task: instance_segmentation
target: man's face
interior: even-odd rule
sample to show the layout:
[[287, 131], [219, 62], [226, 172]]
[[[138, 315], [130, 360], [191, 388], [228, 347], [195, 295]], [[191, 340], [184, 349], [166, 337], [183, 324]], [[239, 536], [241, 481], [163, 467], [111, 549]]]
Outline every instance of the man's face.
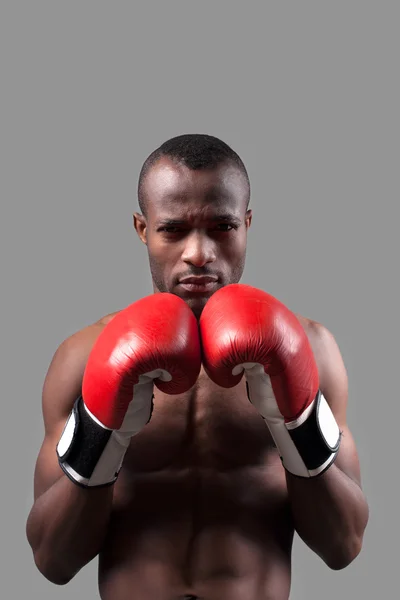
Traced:
[[146, 217], [136, 213], [134, 217], [135, 227], [142, 241], [147, 245], [151, 272], [155, 291], [173, 293], [184, 299], [192, 309], [195, 315], [199, 316], [209, 297], [218, 289], [228, 284], [239, 282], [244, 269], [248, 228], [251, 222], [251, 211], [246, 209], [248, 188], [245, 178], [238, 167], [230, 163], [224, 163], [213, 169], [193, 170], [162, 157], [147, 174], [144, 185], [147, 211]]

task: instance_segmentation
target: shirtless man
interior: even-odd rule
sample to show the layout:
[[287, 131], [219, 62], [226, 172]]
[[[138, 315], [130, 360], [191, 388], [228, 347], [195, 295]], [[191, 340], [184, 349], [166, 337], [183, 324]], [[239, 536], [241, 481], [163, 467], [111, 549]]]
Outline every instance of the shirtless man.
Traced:
[[287, 600], [290, 590], [292, 545], [294, 532], [333, 570], [346, 568], [360, 552], [369, 509], [361, 488], [359, 462], [355, 444], [346, 422], [348, 386], [345, 367], [333, 335], [321, 324], [294, 314], [266, 292], [239, 283], [244, 269], [247, 237], [253, 213], [248, 208], [250, 188], [245, 166], [235, 152], [219, 139], [204, 135], [186, 135], [171, 139], [150, 155], [140, 172], [138, 196], [141, 213], [134, 213], [134, 227], [147, 248], [155, 293], [75, 333], [60, 344], [49, 367], [43, 387], [44, 438], [35, 469], [33, 506], [27, 520], [27, 535], [37, 567], [48, 580], [59, 585], [67, 584], [91, 559], [99, 558], [99, 589], [102, 600], [173, 600], [192, 597], [208, 600]]

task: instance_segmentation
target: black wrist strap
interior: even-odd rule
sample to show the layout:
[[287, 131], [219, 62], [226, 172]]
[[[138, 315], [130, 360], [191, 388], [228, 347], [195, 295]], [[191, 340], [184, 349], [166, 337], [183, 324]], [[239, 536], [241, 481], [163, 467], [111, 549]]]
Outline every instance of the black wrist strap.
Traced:
[[305, 421], [293, 428], [288, 427], [289, 434], [306, 467], [307, 471], [311, 473], [321, 474], [327, 469], [319, 470], [328, 461], [330, 465], [329, 459], [336, 455], [340, 446], [341, 436], [339, 429], [336, 437], [331, 441], [326, 437], [324, 429], [321, 425], [321, 407], [324, 400], [320, 391], [318, 391], [312, 410]]
[[[91, 480], [96, 468], [104, 457], [107, 446], [110, 442], [113, 431], [104, 427], [93, 418], [85, 408], [82, 395], [75, 402], [57, 447], [57, 454], [60, 466], [67, 476], [75, 483], [88, 487], [92, 485]], [[114, 469], [110, 475], [106, 467], [107, 475], [103, 481], [92, 484], [97, 487], [114, 483], [118, 474]], [[117, 452], [117, 461], [120, 458]], [[112, 457], [111, 464], [106, 466], [112, 466]]]
[[75, 421], [73, 435], [69, 446], [62, 456], [58, 455], [61, 462], [67, 462], [70, 467], [82, 477], [89, 479], [101, 457], [108, 442], [112, 434], [112, 430], [106, 429], [96, 422], [88, 413], [84, 407], [82, 395], [75, 402], [72, 415]]

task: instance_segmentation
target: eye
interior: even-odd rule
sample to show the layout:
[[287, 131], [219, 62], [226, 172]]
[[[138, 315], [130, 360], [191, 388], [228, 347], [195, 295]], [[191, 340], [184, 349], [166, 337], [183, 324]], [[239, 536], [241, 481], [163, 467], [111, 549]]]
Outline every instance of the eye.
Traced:
[[158, 228], [157, 231], [162, 233], [173, 234], [179, 233], [183, 231], [182, 227], [178, 225], [166, 225]]
[[218, 231], [227, 232], [231, 231], [232, 229], [236, 229], [236, 227], [230, 224], [226, 223], [222, 223], [216, 226]]
[[159, 230], [166, 233], [176, 233], [180, 231], [180, 230], [178, 227], [174, 226], [168, 226], [160, 228], [162, 229]]

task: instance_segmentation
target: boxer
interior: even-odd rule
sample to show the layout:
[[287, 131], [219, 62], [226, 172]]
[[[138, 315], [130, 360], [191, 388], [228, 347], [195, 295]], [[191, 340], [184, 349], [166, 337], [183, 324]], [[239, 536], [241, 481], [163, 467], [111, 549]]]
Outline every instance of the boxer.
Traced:
[[218, 138], [201, 134], [173, 137], [150, 154], [140, 172], [138, 190], [140, 212], [134, 214], [134, 228], [147, 249], [154, 293], [102, 318], [63, 340], [55, 352], [44, 380], [42, 402], [45, 433], [34, 473], [34, 501], [25, 528], [36, 566], [45, 578], [57, 585], [67, 585], [91, 560], [98, 559], [100, 597], [104, 600], [168, 600], [190, 598], [238, 600], [288, 600], [291, 584], [292, 545], [295, 532], [316, 555], [315, 570], [346, 568], [360, 553], [369, 516], [367, 500], [362, 490], [359, 457], [347, 420], [348, 388], [346, 369], [335, 337], [325, 326], [291, 311], [268, 291], [242, 284], [248, 234], [252, 218], [249, 176], [238, 154]]

